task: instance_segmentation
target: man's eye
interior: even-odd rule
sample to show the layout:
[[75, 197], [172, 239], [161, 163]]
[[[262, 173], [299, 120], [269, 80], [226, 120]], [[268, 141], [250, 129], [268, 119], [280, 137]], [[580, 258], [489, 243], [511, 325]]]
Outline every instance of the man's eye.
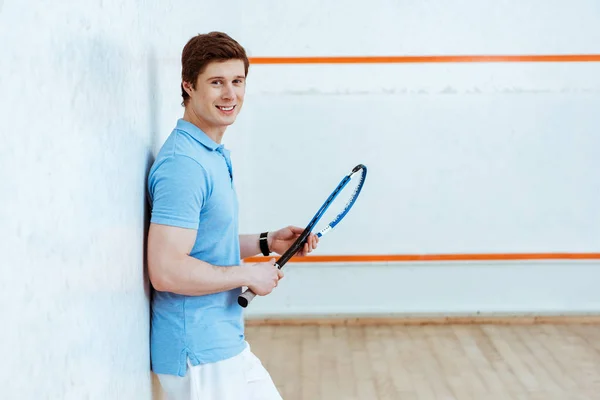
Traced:
[[223, 82], [219, 80], [216, 80], [211, 83], [216, 84], [220, 84]]

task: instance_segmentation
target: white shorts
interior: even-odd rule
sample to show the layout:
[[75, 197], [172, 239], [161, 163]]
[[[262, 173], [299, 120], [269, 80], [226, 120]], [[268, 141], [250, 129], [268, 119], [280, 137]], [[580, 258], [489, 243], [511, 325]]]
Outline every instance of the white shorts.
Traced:
[[243, 351], [237, 356], [218, 362], [193, 366], [188, 362], [188, 370], [185, 377], [163, 374], [157, 374], [168, 400], [278, 400], [282, 399], [269, 374], [260, 361], [251, 351], [249, 344]]

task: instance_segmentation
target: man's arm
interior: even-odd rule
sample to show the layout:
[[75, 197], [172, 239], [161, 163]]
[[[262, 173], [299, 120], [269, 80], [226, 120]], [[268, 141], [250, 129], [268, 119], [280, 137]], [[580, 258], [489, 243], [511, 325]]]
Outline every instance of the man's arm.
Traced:
[[[240, 250], [240, 255], [242, 259], [260, 254], [262, 255], [259, 244], [259, 238], [260, 234], [239, 234]], [[267, 237], [267, 242], [270, 249], [271, 247], [271, 241], [272, 233], [269, 233]]]
[[215, 266], [190, 256], [189, 254], [196, 240], [196, 230], [156, 224], [151, 224], [148, 236], [148, 267], [150, 280], [155, 290], [195, 296], [210, 294], [225, 291], [244, 286], [251, 288], [257, 295], [265, 295], [271, 292], [282, 274], [273, 264], [273, 260], [268, 263], [261, 263], [242, 268], [238, 267], [227, 267]]

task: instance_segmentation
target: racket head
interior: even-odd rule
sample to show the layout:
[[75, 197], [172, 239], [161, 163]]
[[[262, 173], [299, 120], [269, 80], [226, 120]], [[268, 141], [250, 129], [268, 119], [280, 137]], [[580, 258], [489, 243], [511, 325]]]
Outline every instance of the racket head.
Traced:
[[[285, 253], [276, 261], [277, 268], [282, 268], [302, 247], [311, 233], [316, 229], [318, 237], [321, 237], [336, 227], [348, 213], [355, 203], [362, 189], [366, 178], [367, 168], [362, 163], [353, 168], [351, 172], [345, 176], [325, 201], [301, 234]], [[325, 215], [325, 218], [321, 228], [319, 224]]]
[[332, 230], [343, 220], [355, 203], [362, 190], [366, 177], [367, 169], [363, 164], [359, 164], [354, 168], [350, 174], [345, 177], [336, 190], [337, 191], [327, 206], [328, 209], [324, 219], [328, 223], [323, 227], [318, 229], [317, 236], [321, 237]]
[[[318, 232], [318, 236], [322, 236], [336, 227], [347, 214], [354, 204], [363, 187], [366, 176], [367, 169], [362, 163], [353, 168], [352, 172], [345, 176], [314, 216], [301, 234], [285, 253], [277, 260], [275, 265], [280, 269], [300, 250], [317, 224], [327, 212], [338, 197], [345, 200], [342, 205], [332, 219], [326, 218], [325, 221], [330, 220], [322, 230]], [[238, 304], [245, 309], [256, 296], [250, 289], [238, 296]], [[339, 207], [333, 207], [334, 211]], [[347, 195], [344, 189], [348, 190]], [[349, 186], [350, 182], [354, 183]]]

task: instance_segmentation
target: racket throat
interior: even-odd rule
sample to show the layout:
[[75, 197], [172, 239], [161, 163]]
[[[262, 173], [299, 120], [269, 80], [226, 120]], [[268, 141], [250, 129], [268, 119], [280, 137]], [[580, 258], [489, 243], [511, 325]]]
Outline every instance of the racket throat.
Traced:
[[316, 236], [320, 238], [329, 232], [333, 229], [329, 224], [327, 227], [326, 227], [316, 234]]

